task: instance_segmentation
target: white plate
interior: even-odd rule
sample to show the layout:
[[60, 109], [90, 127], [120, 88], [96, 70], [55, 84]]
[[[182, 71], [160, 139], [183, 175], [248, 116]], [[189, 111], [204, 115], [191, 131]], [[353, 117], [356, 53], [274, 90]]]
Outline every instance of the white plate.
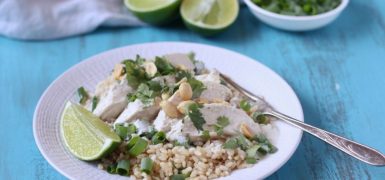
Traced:
[[[40, 99], [35, 111], [33, 125], [34, 136], [37, 145], [45, 159], [57, 170], [70, 179], [110, 179], [122, 178], [115, 175], [111, 175], [104, 171], [97, 168], [95, 164], [85, 162], [77, 159], [67, 151], [60, 137], [59, 125], [60, 117], [66, 101], [72, 97], [79, 86], [83, 86], [89, 89], [94, 89], [96, 83], [103, 79], [110, 73], [113, 68], [114, 64], [118, 63], [124, 59], [133, 58], [138, 54], [144, 57], [148, 58], [169, 53], [180, 52], [184, 53], [195, 52], [197, 59], [204, 61], [208, 68], [216, 68], [228, 75], [242, 86], [255, 93], [264, 97], [275, 109], [288, 115], [303, 121], [303, 113], [299, 100], [291, 88], [281, 77], [265, 66], [254, 60], [243, 55], [227, 50], [216, 47], [201, 44], [170, 42], [161, 42], [128, 46], [108, 51], [92, 57], [76, 65], [68, 70], [59, 77], [49, 86]], [[222, 179], [261, 179], [268, 176], [280, 168], [292, 155], [296, 149], [300, 141], [303, 132], [280, 121], [274, 122], [279, 129], [280, 134], [275, 143], [278, 149], [276, 153], [268, 156], [252, 167], [235, 171], [229, 176]]]

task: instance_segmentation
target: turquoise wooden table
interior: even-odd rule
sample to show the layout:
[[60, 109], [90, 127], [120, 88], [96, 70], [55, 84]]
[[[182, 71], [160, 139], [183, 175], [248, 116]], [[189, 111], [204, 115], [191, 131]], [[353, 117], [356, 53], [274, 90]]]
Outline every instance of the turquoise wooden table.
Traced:
[[[65, 178], [51, 167], [41, 155], [35, 144], [32, 132], [32, 120], [34, 109], [41, 94], [54, 79], [70, 67], [88, 57], [106, 50], [132, 44], [159, 41], [182, 41], [203, 43], [231, 49], [256, 59], [270, 67], [286, 79], [298, 94], [304, 110], [306, 122], [366, 144], [385, 152], [385, 119], [381, 117], [385, 111], [385, 4], [383, 0], [358, 1], [353, 0], [337, 21], [325, 28], [311, 32], [301, 33], [291, 33], [273, 29], [257, 21], [246, 8], [242, 8], [238, 20], [228, 31], [216, 37], [204, 38], [190, 32], [179, 23], [163, 28], [146, 27], [136, 28], [101, 29], [91, 34], [52, 41], [40, 42], [30, 42], [11, 40], [0, 36], [0, 179], [61, 179]], [[267, 179], [385, 179], [385, 167], [373, 167], [360, 162], [344, 154], [310, 135], [304, 134], [302, 141], [292, 158], [280, 169]]]

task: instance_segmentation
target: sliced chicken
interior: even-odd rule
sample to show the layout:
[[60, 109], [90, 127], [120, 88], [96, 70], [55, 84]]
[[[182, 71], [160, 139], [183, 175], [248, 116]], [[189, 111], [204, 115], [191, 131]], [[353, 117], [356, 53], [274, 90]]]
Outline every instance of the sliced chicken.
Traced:
[[[226, 126], [223, 130], [224, 135], [233, 136], [241, 133], [240, 129], [242, 124], [246, 125], [252, 134], [258, 134], [262, 133], [260, 126], [251, 119], [244, 111], [228, 105], [220, 103], [215, 103], [211, 104], [205, 104], [200, 110], [201, 113], [206, 122], [203, 126], [203, 129], [208, 130], [211, 132], [214, 132], [214, 126], [217, 122], [218, 117], [223, 116], [228, 118], [230, 124]], [[184, 124], [182, 131], [183, 134], [193, 139], [195, 138], [199, 138], [201, 134], [198, 131], [193, 124], [190, 119], [185, 119]]]
[[99, 104], [98, 102], [96, 109], [92, 112], [96, 115], [99, 116], [102, 120], [107, 121], [112, 121], [121, 113], [128, 102], [127, 98], [127, 94], [133, 91], [133, 90], [128, 84], [126, 79], [122, 80], [115, 80], [110, 78], [103, 81], [98, 85], [96, 89], [95, 94], [99, 99]]
[[221, 84], [216, 83], [211, 81], [207, 81], [203, 82], [206, 88], [201, 94], [200, 97], [200, 99], [206, 100], [209, 102], [214, 102], [229, 101], [232, 96], [232, 91], [227, 87]]
[[173, 66], [181, 68], [187, 70], [191, 72], [193, 72], [195, 68], [195, 66], [191, 59], [189, 58], [187, 54], [177, 53], [173, 54], [169, 54], [164, 56]]
[[118, 124], [128, 122], [130, 122], [138, 119], [143, 120], [151, 121], [155, 118], [158, 113], [160, 109], [159, 104], [159, 102], [156, 102], [152, 105], [146, 106], [138, 99], [135, 100], [135, 101], [128, 104], [127, 106], [114, 123], [114, 124]]
[[220, 84], [221, 80], [220, 82], [220, 77], [219, 72], [215, 69], [213, 69], [210, 73], [206, 74], [202, 74], [202, 75], [195, 76], [196, 79], [203, 82], [213, 82], [219, 84]]

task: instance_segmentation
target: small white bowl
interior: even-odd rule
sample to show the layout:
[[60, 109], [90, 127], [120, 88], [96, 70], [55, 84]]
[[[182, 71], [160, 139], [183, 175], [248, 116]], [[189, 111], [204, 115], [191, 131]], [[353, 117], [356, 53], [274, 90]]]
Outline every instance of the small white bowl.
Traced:
[[262, 8], [255, 4], [250, 0], [243, 0], [253, 14], [260, 20], [265, 23], [276, 28], [291, 31], [304, 31], [313, 30], [324, 26], [330, 23], [338, 17], [341, 12], [345, 9], [349, 1], [350, 0], [341, 0], [341, 3], [334, 9], [330, 11], [318, 15], [304, 16], [297, 16], [283, 15], [268, 11]]

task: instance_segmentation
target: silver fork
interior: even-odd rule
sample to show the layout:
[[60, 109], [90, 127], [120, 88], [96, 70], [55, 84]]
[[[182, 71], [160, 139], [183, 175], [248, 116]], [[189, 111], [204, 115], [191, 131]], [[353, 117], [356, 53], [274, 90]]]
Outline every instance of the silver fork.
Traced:
[[[305, 131], [333, 146], [349, 155], [354, 157], [368, 164], [376, 166], [385, 166], [385, 155], [374, 149], [364, 145], [345, 138], [324, 130], [314, 127], [296, 119], [276, 111], [271, 108], [267, 108], [269, 109], [261, 114], [272, 116], [284, 121], [289, 124], [299, 128]], [[236, 83], [228, 77], [226, 75], [220, 74], [222, 80], [245, 96], [255, 101], [263, 101], [263, 99], [255, 95], [249, 91], [243, 88]]]

